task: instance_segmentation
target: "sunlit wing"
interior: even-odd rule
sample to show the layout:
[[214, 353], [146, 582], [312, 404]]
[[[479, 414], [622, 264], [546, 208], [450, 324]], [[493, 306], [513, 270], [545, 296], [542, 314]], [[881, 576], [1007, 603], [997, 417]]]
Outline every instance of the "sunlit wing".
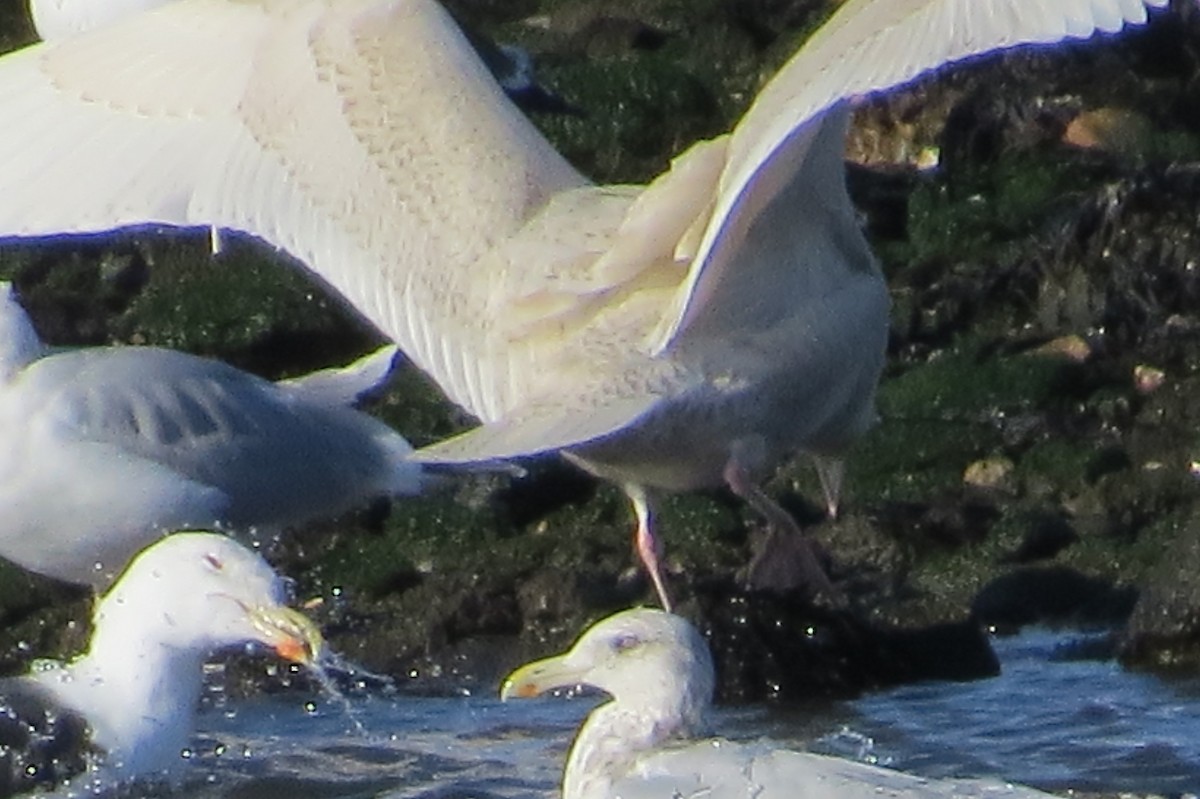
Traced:
[[[764, 88], [732, 134], [712, 216], [698, 246], [687, 277], [649, 346], [656, 354], [673, 345], [706, 306], [725, 302], [724, 294], [742, 278], [730, 266], [745, 241], [751, 224], [810, 158], [814, 122], [838, 101], [897, 86], [941, 65], [1002, 48], [1029, 43], [1043, 43], [1120, 29], [1126, 22], [1138, 23], [1146, 20], [1146, 6], [1164, 7], [1167, 0], [1061, 0], [1031, 3], [1026, 0], [848, 0]], [[832, 194], [845, 191], [839, 182], [823, 187]], [[779, 270], [791, 266], [780, 260]]]
[[64, 38], [103, 26], [135, 13], [161, 5], [172, 0], [30, 0], [29, 5], [30, 14], [39, 36], [44, 40]]
[[0, 99], [11, 116], [0, 129], [0, 186], [19, 188], [0, 192], [0, 234], [25, 236], [98, 231], [131, 224], [218, 225], [247, 231], [296, 256], [390, 337], [458, 403], [481, 415], [507, 406], [511, 369], [506, 356], [482, 357], [479, 312], [489, 302], [487, 280], [476, 280], [467, 268], [518, 228], [557, 191], [586, 184], [509, 102], [446, 13], [431, 0], [392, 3], [375, 0], [301, 0], [293, 3], [180, 0], [79, 36], [30, 48], [0, 60]]

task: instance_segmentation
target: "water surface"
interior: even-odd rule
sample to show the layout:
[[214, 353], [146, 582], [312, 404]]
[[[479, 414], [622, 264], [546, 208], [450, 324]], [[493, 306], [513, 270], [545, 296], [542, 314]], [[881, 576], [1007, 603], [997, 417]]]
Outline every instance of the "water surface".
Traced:
[[[718, 733], [737, 739], [769, 738], [783, 746], [832, 752], [931, 776], [991, 776], [1061, 792], [1069, 789], [1173, 796], [1200, 791], [1200, 680], [1170, 681], [1123, 671], [1110, 661], [1069, 658], [1083, 637], [1036, 631], [995, 641], [1004, 671], [999, 678], [968, 683], [927, 683], [888, 691], [850, 702], [824, 703], [798, 709], [744, 708], [718, 710], [713, 722]], [[598, 697], [561, 697], [502, 704], [492, 696], [427, 697], [374, 694], [349, 698], [349, 710], [333, 698], [309, 704], [294, 695], [226, 704], [203, 712], [189, 780], [177, 793], [192, 796], [304, 799], [308, 797], [477, 798], [554, 797], [569, 737]]]

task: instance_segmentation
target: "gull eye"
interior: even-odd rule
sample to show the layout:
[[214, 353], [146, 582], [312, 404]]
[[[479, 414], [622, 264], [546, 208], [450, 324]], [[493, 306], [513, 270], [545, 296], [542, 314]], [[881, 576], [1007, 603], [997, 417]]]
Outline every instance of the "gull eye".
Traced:
[[642, 643], [640, 639], [635, 635], [630, 633], [615, 636], [610, 642], [610, 647], [614, 653], [622, 653], [634, 648]]
[[204, 556], [205, 563], [214, 571], [219, 572], [223, 570], [224, 566], [223, 562], [217, 555], [210, 553]]

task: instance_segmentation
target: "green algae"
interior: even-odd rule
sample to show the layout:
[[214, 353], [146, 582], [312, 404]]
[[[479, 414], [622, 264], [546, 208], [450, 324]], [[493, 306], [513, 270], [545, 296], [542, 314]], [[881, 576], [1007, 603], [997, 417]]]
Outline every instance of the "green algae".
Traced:
[[[816, 532], [833, 548], [887, 502], [922, 502], [963, 491], [963, 470], [974, 460], [1004, 453], [1015, 461], [1016, 495], [990, 496], [1002, 514], [982, 539], [953, 547], [921, 547], [909, 541], [869, 542], [863, 559], [892, 557], [894, 547], [904, 568], [887, 576], [898, 598], [888, 611], [897, 620], [938, 620], [961, 610], [987, 581], [1010, 568], [1001, 561], [1022, 542], [1030, 508], [1068, 509], [1083, 534], [1055, 560], [1089, 573], [1137, 580], [1150, 573], [1182, 525], [1178, 511], [1144, 521], [1125, 517], [1144, 477], [1094, 437], [1051, 435], [1013, 445], [1005, 436], [1006, 418], [1078, 411], [1118, 425], [1129, 391], [1081, 381], [1079, 366], [994, 346], [1018, 328], [1007, 305], [988, 314], [986, 331], [954, 332], [948, 344], [925, 357], [895, 365], [880, 391], [881, 422], [856, 448], [848, 465], [848, 522], [820, 525]], [[644, 579], [623, 593], [612, 587], [637, 569], [629, 538], [633, 522], [626, 498], [610, 485], [523, 523], [515, 523], [488, 499], [499, 482], [467, 477], [459, 487], [431, 497], [398, 500], [382, 530], [367, 532], [350, 520], [321, 529], [321, 541], [303, 535], [295, 570], [305, 596], [331, 597], [334, 590], [372, 623], [359, 640], [375, 639], [376, 663], [400, 664], [402, 655], [473, 630], [504, 630], [506, 623], [486, 621], [480, 598], [526, 615], [527, 627], [552, 625], [567, 639], [585, 616], [613, 602], [654, 601]], [[587, 116], [537, 118], [551, 139], [586, 174], [600, 181], [646, 181], [693, 140], [725, 132], [773, 70], [833, 6], [825, 3], [799, 24], [760, 41], [728, 23], [720, 0], [627, 3], [636, 17], [670, 20], [662, 47], [583, 59], [548, 51], [540, 60], [541, 76]], [[236, 241], [214, 258], [203, 233], [169, 244], [132, 247], [151, 263], [147, 285], [105, 324], [103, 340], [160, 344], [225, 358], [276, 377], [347, 360], [378, 341], [281, 257]], [[1051, 227], [1080, 199], [1112, 178], [1112, 170], [1054, 149], [1002, 154], [997, 162], [918, 182], [909, 199], [909, 240], [879, 247], [894, 285], [910, 288], [922, 274], [974, 279]], [[675, 582], [735, 570], [745, 563], [748, 533], [762, 523], [725, 494], [663, 497], [658, 520]], [[406, 368], [372, 409], [420, 446], [471, 426], [416, 369]], [[43, 271], [38, 253], [4, 254], [0, 274], [46, 272], [38, 289], [53, 296], [116, 302], [101, 275], [123, 268], [109, 253], [107, 267], [63, 259]], [[813, 503], [820, 492], [803, 458], [778, 474], [770, 489], [785, 500], [789, 491]], [[1167, 133], [1156, 147], [1165, 155], [1196, 153], [1195, 136]], [[542, 13], [570, 5], [570, 0], [546, 1]], [[20, 606], [20, 589], [0, 599]], [[37, 639], [39, 655], [58, 646]], [[415, 632], [379, 631], [411, 624]], [[547, 41], [525, 30], [526, 42]], [[1200, 448], [1193, 429], [1189, 447]]]

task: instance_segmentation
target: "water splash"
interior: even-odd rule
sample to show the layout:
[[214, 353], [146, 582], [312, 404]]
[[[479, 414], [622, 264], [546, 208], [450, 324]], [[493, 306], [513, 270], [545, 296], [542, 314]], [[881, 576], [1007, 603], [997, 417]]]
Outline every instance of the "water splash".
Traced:
[[[309, 668], [324, 694], [342, 709], [345, 716], [352, 723], [354, 731], [359, 737], [370, 738], [370, 734], [362, 719], [362, 710], [351, 701], [351, 696], [360, 695], [369, 691], [392, 695], [396, 693], [396, 684], [390, 677], [370, 671], [339, 654], [327, 648]], [[309, 711], [315, 712], [315, 706]]]

